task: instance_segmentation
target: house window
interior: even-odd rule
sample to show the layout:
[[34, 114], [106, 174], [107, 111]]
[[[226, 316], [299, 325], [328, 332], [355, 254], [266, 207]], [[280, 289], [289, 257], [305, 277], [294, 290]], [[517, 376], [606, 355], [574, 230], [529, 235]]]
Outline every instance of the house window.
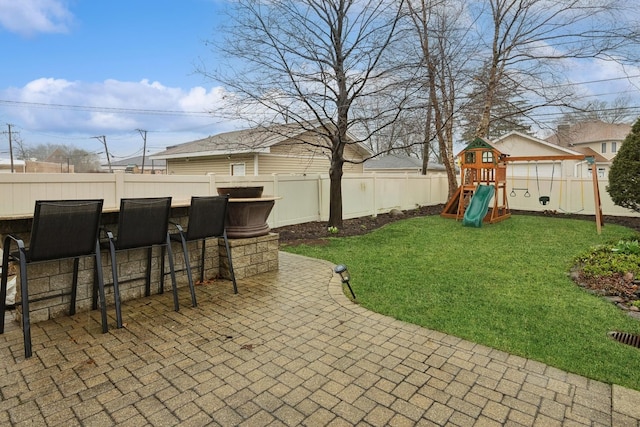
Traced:
[[617, 151], [617, 144], [614, 140], [614, 142], [611, 142], [611, 151], [612, 153], [616, 153]]
[[467, 164], [471, 164], [475, 163], [475, 152], [466, 152], [465, 155], [465, 163]]
[[245, 163], [234, 163], [230, 164], [230, 175], [233, 176], [245, 176]]
[[482, 162], [485, 163], [493, 163], [493, 152], [489, 151], [483, 151], [482, 154]]
[[[606, 168], [604, 167], [597, 167], [597, 174], [598, 178], [604, 178], [606, 174]], [[592, 178], [592, 170], [590, 167], [588, 170], [588, 177], [591, 178]]]
[[606, 144], [607, 146], [606, 142], [605, 142], [601, 144], [601, 151], [602, 153], [606, 153]]

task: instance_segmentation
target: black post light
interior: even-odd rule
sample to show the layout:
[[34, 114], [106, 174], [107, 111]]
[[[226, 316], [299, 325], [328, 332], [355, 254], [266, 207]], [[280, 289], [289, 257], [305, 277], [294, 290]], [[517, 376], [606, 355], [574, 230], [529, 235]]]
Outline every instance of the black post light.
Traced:
[[346, 265], [342, 264], [338, 264], [334, 269], [335, 273], [339, 274], [341, 278], [342, 283], [347, 285], [355, 301], [356, 297], [350, 285], [350, 275]]

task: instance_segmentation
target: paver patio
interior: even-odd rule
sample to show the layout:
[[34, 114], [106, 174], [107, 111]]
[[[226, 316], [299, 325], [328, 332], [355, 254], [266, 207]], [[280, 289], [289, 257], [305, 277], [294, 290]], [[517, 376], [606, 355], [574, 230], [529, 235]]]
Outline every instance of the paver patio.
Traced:
[[117, 330], [110, 306], [110, 332], [101, 335], [98, 311], [36, 323], [32, 329], [34, 357], [24, 360], [21, 332], [14, 324], [0, 339], [0, 425], [95, 426], [121, 425], [188, 426], [348, 426], [440, 426], [543, 426], [564, 425], [587, 426], [640, 426], [640, 392], [591, 380], [532, 361], [370, 312], [346, 299], [330, 263], [280, 252], [280, 270], [239, 280], [239, 294], [234, 296], [230, 282], [217, 282], [197, 287], [199, 307], [191, 308], [187, 289], [181, 289], [181, 312], [173, 312], [171, 292], [124, 303], [123, 315], [126, 328]]

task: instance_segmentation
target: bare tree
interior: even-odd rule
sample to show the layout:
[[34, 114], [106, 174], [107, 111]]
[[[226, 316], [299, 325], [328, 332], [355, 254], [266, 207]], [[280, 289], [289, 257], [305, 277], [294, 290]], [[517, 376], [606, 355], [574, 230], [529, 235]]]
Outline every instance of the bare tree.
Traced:
[[490, 128], [491, 114], [501, 82], [508, 80], [534, 100], [533, 107], [567, 105], [572, 98], [567, 86], [559, 85], [564, 74], [561, 67], [567, 65], [567, 60], [598, 59], [629, 63], [638, 60], [632, 52], [638, 41], [638, 24], [629, 21], [629, 16], [635, 16], [635, 6], [628, 2], [620, 0], [569, 0], [560, 2], [548, 0], [483, 0], [472, 2], [475, 15], [483, 31], [479, 36], [484, 40], [489, 56], [486, 90], [482, 102], [483, 110], [475, 132], [476, 136], [487, 136]]
[[40, 161], [45, 161], [56, 152], [59, 155], [53, 161], [63, 164], [73, 165], [75, 172], [83, 173], [96, 172], [100, 171], [100, 161], [97, 153], [90, 152], [76, 147], [72, 145], [58, 144], [40, 144], [33, 147], [29, 147], [20, 142], [18, 158], [26, 160], [34, 159]]
[[[416, 65], [423, 71], [418, 73], [420, 85], [427, 100], [423, 109], [425, 120], [423, 143], [425, 147], [429, 147], [433, 139], [437, 140], [439, 156], [446, 169], [449, 185], [449, 194], [451, 195], [457, 190], [457, 180], [453, 148], [454, 142], [454, 127], [460, 106], [459, 102], [463, 95], [463, 88], [468, 77], [467, 70], [472, 49], [473, 41], [469, 39], [469, 30], [472, 24], [460, 18], [466, 16], [464, 2], [446, 2], [442, 0], [406, 0], [414, 38], [420, 48], [416, 56], [420, 59]], [[426, 171], [426, 162], [422, 169]], [[425, 153], [431, 149], [425, 148]]]
[[635, 110], [631, 106], [631, 98], [627, 95], [623, 95], [618, 97], [611, 101], [603, 100], [594, 100], [580, 103], [567, 110], [560, 120], [559, 124], [573, 124], [581, 122], [596, 121], [600, 121], [611, 124], [630, 123], [637, 117]]
[[[227, 113], [263, 126], [286, 122], [299, 124], [302, 129], [318, 133], [319, 138], [300, 142], [316, 148], [330, 150], [330, 207], [328, 226], [342, 226], [342, 180], [346, 144], [361, 143], [389, 126], [399, 114], [403, 107], [396, 75], [405, 62], [391, 48], [396, 39], [396, 33], [402, 1], [384, 0], [237, 0], [228, 24], [223, 30], [226, 35], [222, 43], [210, 43], [217, 49], [222, 51], [228, 59], [228, 63], [212, 69], [203, 66], [199, 71], [209, 78], [219, 81], [233, 92], [225, 106]], [[354, 111], [356, 104], [361, 106], [381, 97], [391, 97], [396, 101], [379, 103], [389, 107], [367, 113], [363, 110]], [[367, 129], [368, 134], [352, 140], [348, 136], [351, 129]], [[361, 126], [365, 122], [370, 123], [375, 119], [378, 123], [374, 128]]]

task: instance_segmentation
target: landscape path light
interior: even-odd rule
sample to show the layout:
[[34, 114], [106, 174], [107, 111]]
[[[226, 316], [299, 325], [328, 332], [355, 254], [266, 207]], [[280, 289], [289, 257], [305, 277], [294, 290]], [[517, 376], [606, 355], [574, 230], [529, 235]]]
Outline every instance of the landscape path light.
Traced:
[[355, 301], [356, 297], [350, 285], [350, 275], [347, 267], [343, 264], [340, 264], [335, 267], [334, 272], [340, 275], [342, 283], [347, 285]]

